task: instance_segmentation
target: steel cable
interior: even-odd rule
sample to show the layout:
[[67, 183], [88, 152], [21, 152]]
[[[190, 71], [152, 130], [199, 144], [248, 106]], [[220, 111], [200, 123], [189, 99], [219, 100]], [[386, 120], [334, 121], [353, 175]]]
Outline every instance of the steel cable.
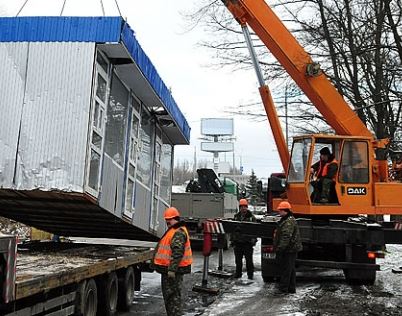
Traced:
[[103, 16], [105, 16], [105, 12], [103, 2], [104, 1], [100, 0], [101, 7], [103, 14]]
[[64, 11], [67, 0], [64, 0], [62, 8], [60, 14], [61, 17], [63, 13], [63, 11]]
[[18, 12], [17, 11], [16, 17], [19, 15], [24, 8], [27, 3], [29, 0], [26, 0]]

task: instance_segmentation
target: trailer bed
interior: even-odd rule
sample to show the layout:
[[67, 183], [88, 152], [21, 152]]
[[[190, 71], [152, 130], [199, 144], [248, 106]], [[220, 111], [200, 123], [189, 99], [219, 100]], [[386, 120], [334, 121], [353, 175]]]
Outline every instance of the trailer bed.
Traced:
[[33, 246], [20, 246], [18, 250], [16, 273], [16, 291], [15, 298], [16, 300], [53, 289], [57, 287], [79, 282], [82, 280], [108, 272], [120, 269], [152, 259], [154, 250], [149, 248], [120, 246], [98, 245], [72, 244], [66, 243], [40, 243]]

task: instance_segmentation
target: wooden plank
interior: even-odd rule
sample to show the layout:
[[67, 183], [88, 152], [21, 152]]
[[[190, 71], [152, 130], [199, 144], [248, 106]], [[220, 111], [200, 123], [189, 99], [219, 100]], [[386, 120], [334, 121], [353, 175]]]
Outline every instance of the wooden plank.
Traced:
[[89, 278], [140, 263], [152, 259], [154, 251], [147, 248], [98, 246], [99, 247], [88, 247], [65, 250], [53, 253], [42, 253], [22, 254], [17, 257], [16, 299], [20, 299], [26, 297], [65, 285], [79, 282], [85, 279]]

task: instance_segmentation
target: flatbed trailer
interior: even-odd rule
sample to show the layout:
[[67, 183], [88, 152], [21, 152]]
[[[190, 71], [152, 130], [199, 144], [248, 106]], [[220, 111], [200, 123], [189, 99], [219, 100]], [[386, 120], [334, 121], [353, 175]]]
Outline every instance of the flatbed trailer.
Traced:
[[[4, 277], [3, 295], [8, 292], [9, 296], [4, 296], [0, 307], [0, 314], [9, 316], [30, 315], [113, 315], [118, 310], [128, 310], [133, 302], [134, 290], [139, 290], [141, 277], [141, 272], [152, 258], [154, 249], [146, 247], [82, 244], [63, 242], [38, 242], [18, 245], [16, 264], [14, 276]], [[8, 269], [9, 261], [2, 271], [9, 274], [13, 272]], [[13, 257], [8, 252], [7, 257]]]

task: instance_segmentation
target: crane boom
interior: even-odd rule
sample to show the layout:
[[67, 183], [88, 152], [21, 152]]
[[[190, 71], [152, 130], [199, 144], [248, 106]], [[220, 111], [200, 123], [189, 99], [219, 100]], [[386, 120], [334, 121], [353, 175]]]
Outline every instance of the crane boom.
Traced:
[[[373, 135], [347, 103], [329, 80], [326, 75], [317, 69], [317, 64], [314, 63], [309, 55], [288, 30], [264, 0], [222, 0], [226, 6], [240, 24], [243, 25], [248, 24], [271, 52], [323, 116], [338, 135], [373, 137]], [[309, 73], [310, 69], [318, 71], [316, 73]]]

